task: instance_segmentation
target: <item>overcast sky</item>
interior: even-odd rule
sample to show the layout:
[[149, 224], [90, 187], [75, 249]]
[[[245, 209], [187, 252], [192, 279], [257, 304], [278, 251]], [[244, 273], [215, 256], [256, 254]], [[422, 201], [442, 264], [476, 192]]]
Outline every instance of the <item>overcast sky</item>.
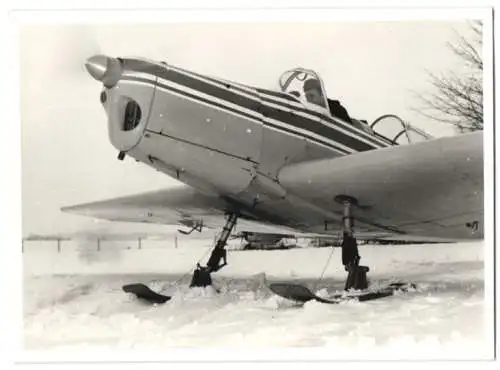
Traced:
[[99, 53], [115, 56], [139, 56], [159, 60], [201, 73], [264, 87], [276, 87], [278, 78], [283, 71], [298, 66], [314, 69], [323, 79], [329, 96], [340, 99], [354, 117], [372, 121], [382, 114], [393, 113], [436, 136], [454, 135], [449, 127], [433, 122], [428, 122], [410, 109], [419, 105], [412, 91], [424, 92], [430, 89], [425, 69], [436, 73], [460, 67], [456, 58], [446, 47], [446, 42], [455, 41], [456, 33], [468, 34], [467, 23], [457, 21], [407, 22], [268, 23], [131, 25], [23, 25], [20, 34], [22, 149], [22, 188], [23, 234], [63, 232], [89, 227], [94, 222], [83, 217], [62, 214], [59, 209], [63, 206], [103, 199], [175, 185], [175, 181], [130, 159], [121, 162], [116, 159], [117, 153], [108, 140], [105, 114], [99, 103], [100, 85], [85, 73], [83, 63], [87, 57]]

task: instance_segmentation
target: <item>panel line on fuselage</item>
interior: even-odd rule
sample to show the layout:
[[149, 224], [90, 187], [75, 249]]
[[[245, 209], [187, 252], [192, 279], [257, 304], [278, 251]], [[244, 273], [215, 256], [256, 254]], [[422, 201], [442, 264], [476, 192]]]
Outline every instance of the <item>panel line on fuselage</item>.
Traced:
[[254, 164], [258, 164], [258, 162], [256, 162], [250, 159], [251, 158], [246, 158], [239, 156], [207, 146], [184, 139], [169, 135], [162, 132], [157, 132], [153, 130], [147, 129], [146, 128], [145, 132], [152, 134], [161, 136], [173, 140], [182, 142], [191, 145], [195, 146], [211, 151], [216, 152], [220, 154], [226, 155], [233, 158], [249, 162]]

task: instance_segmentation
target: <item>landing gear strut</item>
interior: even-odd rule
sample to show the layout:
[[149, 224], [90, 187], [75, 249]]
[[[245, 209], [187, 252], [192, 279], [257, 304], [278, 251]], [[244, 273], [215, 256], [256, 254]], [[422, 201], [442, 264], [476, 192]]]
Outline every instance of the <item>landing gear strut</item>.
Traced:
[[306, 286], [292, 283], [275, 283], [269, 284], [270, 290], [281, 297], [303, 303], [308, 301], [313, 300], [323, 303], [333, 304], [337, 304], [347, 300], [367, 301], [377, 299], [394, 295], [395, 292], [407, 292], [417, 287], [413, 284], [400, 282], [388, 284], [386, 287], [375, 290], [366, 290], [368, 286], [367, 272], [369, 271], [369, 267], [359, 265], [360, 258], [356, 239], [353, 232], [354, 220], [352, 213], [352, 209], [359, 206], [355, 198], [345, 195], [337, 195], [334, 200], [343, 205], [343, 230], [342, 253], [342, 262], [348, 275], [345, 283], [344, 292], [331, 295], [327, 298], [318, 296]]
[[219, 270], [223, 267], [227, 265], [227, 253], [225, 247], [228, 239], [237, 221], [237, 214], [231, 213], [229, 215], [225, 225], [216, 243], [206, 266], [202, 266], [198, 263], [190, 284], [190, 287], [204, 287], [212, 284], [211, 273]]
[[343, 213], [343, 230], [342, 253], [342, 262], [348, 274], [345, 284], [345, 290], [355, 289], [356, 290], [363, 290], [368, 288], [367, 272], [370, 271], [368, 267], [359, 265], [360, 258], [356, 239], [353, 232], [354, 220], [352, 216], [352, 207], [357, 205], [356, 198], [343, 195], [336, 197], [336, 200], [342, 204], [344, 208]]
[[[236, 223], [237, 218], [237, 214], [233, 213], [228, 216], [227, 221], [217, 241], [206, 266], [202, 266], [198, 263], [193, 275], [191, 282], [190, 287], [204, 287], [212, 284], [211, 273], [219, 270], [227, 264], [226, 253], [225, 247], [228, 239]], [[168, 301], [173, 297], [163, 295], [152, 290], [146, 285], [142, 283], [124, 285], [122, 288], [125, 292], [133, 294], [138, 298], [142, 299], [154, 304], [160, 304]]]

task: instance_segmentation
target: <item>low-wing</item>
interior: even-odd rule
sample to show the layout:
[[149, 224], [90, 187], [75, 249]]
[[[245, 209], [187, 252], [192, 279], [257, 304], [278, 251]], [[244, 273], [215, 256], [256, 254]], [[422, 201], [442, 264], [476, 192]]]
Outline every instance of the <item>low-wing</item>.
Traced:
[[[181, 226], [192, 228], [198, 225], [208, 228], [222, 228], [225, 223], [225, 215], [235, 209], [235, 205], [220, 197], [203, 193], [188, 186], [179, 186], [162, 190], [148, 192], [66, 207], [60, 209], [65, 212], [111, 221], [146, 223]], [[256, 220], [248, 216], [239, 218], [238, 231], [247, 231], [259, 233], [268, 233], [279, 232], [285, 234], [295, 230], [267, 223], [263, 220]]]

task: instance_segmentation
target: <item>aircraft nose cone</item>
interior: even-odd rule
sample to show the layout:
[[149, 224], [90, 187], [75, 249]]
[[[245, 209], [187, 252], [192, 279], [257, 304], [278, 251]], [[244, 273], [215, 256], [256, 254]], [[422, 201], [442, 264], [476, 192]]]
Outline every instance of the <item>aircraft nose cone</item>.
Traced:
[[104, 55], [94, 55], [86, 60], [85, 65], [88, 72], [95, 80], [103, 82], [104, 87], [111, 88], [117, 84], [120, 79], [121, 75], [123, 71], [123, 67], [122, 60], [118, 58], [115, 58]]
[[94, 55], [86, 60], [85, 66], [89, 74], [95, 79], [102, 82], [104, 78], [108, 69], [109, 57], [102, 55]]

